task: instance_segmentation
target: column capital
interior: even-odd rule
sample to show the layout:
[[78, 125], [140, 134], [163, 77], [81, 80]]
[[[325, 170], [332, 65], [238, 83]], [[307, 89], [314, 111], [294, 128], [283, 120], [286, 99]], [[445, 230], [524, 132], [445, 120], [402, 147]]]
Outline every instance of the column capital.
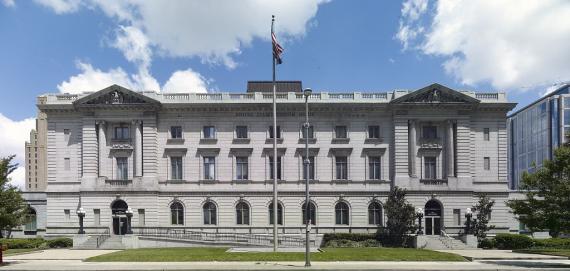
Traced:
[[104, 120], [96, 120], [96, 124], [99, 125], [106, 125], [106, 121]]

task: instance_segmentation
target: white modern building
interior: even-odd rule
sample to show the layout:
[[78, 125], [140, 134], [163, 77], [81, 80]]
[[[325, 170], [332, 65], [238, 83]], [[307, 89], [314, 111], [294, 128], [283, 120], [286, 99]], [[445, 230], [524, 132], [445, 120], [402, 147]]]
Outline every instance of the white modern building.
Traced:
[[[175, 228], [206, 232], [271, 233], [273, 137], [278, 139], [279, 232], [293, 234], [303, 233], [304, 175], [310, 174], [312, 232], [375, 232], [378, 225], [385, 225], [384, 203], [391, 187], [397, 186], [408, 189], [408, 200], [417, 207], [425, 208], [424, 227], [425, 234], [456, 233], [464, 226], [464, 210], [475, 204], [478, 194], [485, 193], [496, 201], [491, 220], [496, 232], [518, 231], [518, 224], [504, 203], [508, 199], [506, 114], [516, 105], [507, 101], [505, 94], [453, 90], [437, 83], [414, 91], [396, 91], [377, 93], [313, 93], [308, 100], [311, 126], [308, 134], [303, 132], [305, 100], [301, 92], [281, 92], [277, 93], [278, 111], [278, 133], [272, 133], [272, 94], [267, 92], [187, 94], [137, 92], [115, 85], [93, 93], [76, 94], [49, 94], [38, 97], [38, 109], [47, 116], [47, 197], [45, 230], [48, 236], [77, 234], [79, 224], [76, 212], [81, 207], [85, 212], [84, 226], [88, 234], [111, 230], [111, 234], [125, 234], [127, 210], [132, 211], [133, 230], [164, 228]], [[308, 174], [302, 167], [305, 140], [309, 141], [311, 165]]]

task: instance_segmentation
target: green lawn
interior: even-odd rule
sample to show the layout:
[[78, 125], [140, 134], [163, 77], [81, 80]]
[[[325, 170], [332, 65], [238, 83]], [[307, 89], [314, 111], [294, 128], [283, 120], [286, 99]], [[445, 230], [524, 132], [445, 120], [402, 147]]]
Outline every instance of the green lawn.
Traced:
[[525, 253], [542, 254], [547, 255], [562, 256], [569, 257], [570, 259], [570, 249], [551, 249], [553, 248], [547, 249], [549, 248], [542, 249], [536, 248], [538, 249], [528, 249], [516, 250], [513, 252]]
[[[225, 252], [228, 248], [150, 248], [146, 249], [139, 249], [125, 250], [90, 258], [86, 261], [101, 262], [171, 262], [196, 261], [304, 261], [304, 253], [297, 253], [285, 252], [281, 253], [263, 252], [244, 252], [240, 253], [236, 252], [231, 253]], [[419, 249], [389, 248], [326, 248], [323, 252], [310, 254], [313, 261], [466, 261], [463, 257], [455, 254]]]
[[10, 256], [8, 255], [13, 255], [17, 254], [30, 252], [40, 250], [37, 248], [25, 248], [23, 249], [9, 249], [3, 252], [3, 255]]

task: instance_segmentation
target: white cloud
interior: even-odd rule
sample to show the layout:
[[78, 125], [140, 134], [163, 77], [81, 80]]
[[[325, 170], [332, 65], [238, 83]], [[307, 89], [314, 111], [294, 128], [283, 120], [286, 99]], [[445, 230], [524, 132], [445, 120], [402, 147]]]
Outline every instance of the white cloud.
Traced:
[[2, 0], [2, 4], [7, 7], [14, 7], [15, 5], [15, 1], [13, 0]]
[[568, 80], [570, 76], [570, 51], [567, 46], [570, 42], [570, 2], [565, 0], [537, 1], [500, 0], [494, 1], [440, 0], [433, 2], [435, 8], [424, 7], [414, 8], [419, 6], [412, 0], [404, 1], [400, 27], [396, 37], [401, 42], [404, 49], [410, 47], [418, 50], [424, 54], [442, 57], [444, 61], [443, 67], [447, 73], [455, 77], [463, 84], [472, 85], [482, 82], [491, 83], [495, 88], [514, 89], [530, 89], [536, 86], [550, 85], [554, 82]]
[[21, 166], [9, 177], [12, 177], [12, 183], [18, 186], [23, 189], [25, 178], [25, 173], [24, 169], [25, 163], [25, 142], [29, 140], [30, 131], [35, 128], [35, 118], [29, 118], [18, 121], [15, 121], [7, 117], [0, 113], [0, 131], [5, 131], [0, 134], [0, 157], [6, 157], [10, 155], [16, 155], [13, 161]]
[[79, 1], [81, 0], [35, 0], [38, 4], [42, 5], [51, 9], [57, 14], [61, 14], [70, 13], [77, 11], [80, 7], [81, 2]]
[[205, 93], [207, 92], [207, 81], [199, 74], [195, 72], [190, 69], [182, 71], [176, 71], [165, 84], [163, 88], [163, 92], [176, 93], [184, 92]]
[[20, 190], [24, 190], [26, 189], [25, 184], [25, 167], [23, 164], [19, 166], [9, 175], [10, 181], [10, 183], [15, 186], [20, 188]]

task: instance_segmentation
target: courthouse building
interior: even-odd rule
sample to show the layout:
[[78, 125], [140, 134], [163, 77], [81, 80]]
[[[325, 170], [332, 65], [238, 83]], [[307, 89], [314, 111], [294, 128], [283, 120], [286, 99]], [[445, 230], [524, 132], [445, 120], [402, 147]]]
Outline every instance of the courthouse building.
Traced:
[[[313, 93], [308, 100], [311, 126], [308, 133], [302, 131], [305, 113], [305, 100], [299, 82], [279, 82], [277, 133], [273, 135], [272, 96], [264, 82], [252, 82], [245, 93], [171, 93], [137, 92], [115, 85], [96, 92], [79, 94], [48, 94], [38, 97], [38, 109], [47, 116], [47, 198], [45, 231], [48, 236], [77, 234], [79, 219], [75, 211], [82, 207], [85, 212], [85, 229], [88, 234], [111, 229], [111, 234], [125, 234], [125, 213], [132, 211], [132, 228], [181, 228], [195, 231], [265, 233], [272, 233], [273, 137], [278, 139], [277, 173], [279, 194], [278, 221], [280, 232], [294, 234], [303, 232], [304, 176], [309, 175], [311, 192], [310, 213], [314, 232], [376, 232], [377, 226], [386, 224], [384, 204], [392, 186], [408, 189], [408, 200], [414, 205], [425, 209], [424, 228], [425, 234], [456, 233], [464, 226], [465, 209], [475, 204], [480, 193], [485, 193], [495, 200], [491, 220], [496, 232], [518, 231], [518, 224], [504, 203], [509, 197], [507, 173], [507, 112], [516, 105], [508, 102], [504, 93], [485, 93], [454, 90], [436, 83], [414, 91], [399, 90], [377, 93]], [[310, 166], [307, 173], [302, 163], [308, 141]]]

